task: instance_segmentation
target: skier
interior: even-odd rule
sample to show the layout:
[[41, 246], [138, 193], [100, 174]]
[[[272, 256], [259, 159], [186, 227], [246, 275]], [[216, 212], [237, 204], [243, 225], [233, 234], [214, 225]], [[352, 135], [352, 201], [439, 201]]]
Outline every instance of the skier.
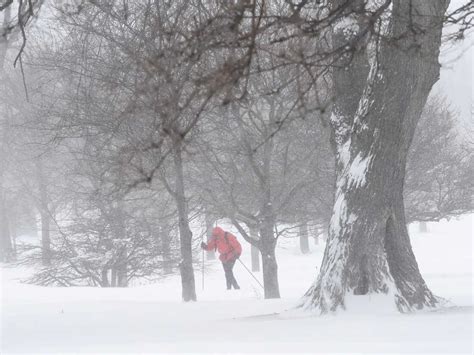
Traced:
[[230, 290], [232, 286], [235, 290], [240, 288], [233, 274], [233, 268], [236, 261], [240, 256], [242, 251], [242, 247], [235, 236], [219, 227], [213, 228], [211, 237], [208, 244], [201, 242], [201, 248], [208, 251], [217, 249], [220, 254], [219, 258], [222, 262], [225, 274], [227, 289]]

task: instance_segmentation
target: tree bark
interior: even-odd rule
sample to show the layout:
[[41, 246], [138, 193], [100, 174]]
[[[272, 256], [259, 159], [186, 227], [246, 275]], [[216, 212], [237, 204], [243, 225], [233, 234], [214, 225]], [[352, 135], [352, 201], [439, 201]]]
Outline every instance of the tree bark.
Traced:
[[[260, 253], [258, 249], [255, 245], [251, 244], [251, 270], [254, 272], [259, 272], [260, 270]], [[258, 240], [258, 231], [255, 227], [250, 227], [250, 237], [256, 240]]]
[[[435, 306], [438, 300], [427, 287], [420, 273], [412, 249], [405, 221], [403, 198], [403, 189], [407, 155], [417, 122], [432, 86], [437, 81], [439, 74], [438, 58], [443, 17], [448, 1], [399, 0], [393, 1], [390, 23], [390, 33], [372, 40], [367, 47], [341, 59], [340, 65], [333, 72], [335, 99], [331, 121], [333, 143], [336, 151], [336, 193], [326, 249], [318, 279], [305, 295], [304, 306], [316, 309], [323, 313], [345, 307], [345, 298], [348, 294], [361, 295], [380, 293], [389, 295], [400, 312]], [[334, 29], [333, 40], [337, 46], [352, 40], [346, 29]], [[358, 23], [360, 29], [363, 22], [362, 17]], [[361, 3], [354, 1], [354, 6]]]
[[127, 269], [126, 252], [127, 254], [125, 247], [120, 253], [119, 258], [119, 262], [116, 269], [117, 284], [115, 285], [118, 287], [128, 287], [128, 276]]
[[184, 178], [182, 155], [182, 149], [181, 142], [175, 142], [173, 154], [175, 173], [175, 186], [176, 184], [175, 198], [178, 210], [180, 241], [181, 261], [179, 266], [180, 270], [182, 286], [182, 297], [184, 302], [192, 301], [196, 301], [195, 279], [192, 261], [192, 233], [189, 226], [187, 202], [185, 197]]
[[275, 252], [275, 248], [269, 247], [261, 250], [262, 260], [263, 275], [264, 291], [264, 298], [267, 299], [280, 298], [279, 284], [278, 277], [278, 266], [276, 260]]
[[261, 246], [260, 250], [262, 258], [263, 279], [264, 287], [264, 295], [265, 299], [280, 298], [279, 284], [278, 279], [278, 268], [276, 260], [275, 251], [277, 239], [275, 238], [274, 233], [275, 220], [272, 211], [272, 207], [270, 203], [267, 203], [263, 209], [263, 221], [260, 228], [260, 236]]
[[305, 222], [299, 227], [300, 231], [300, 235], [299, 239], [300, 245], [300, 250], [302, 254], [307, 254], [310, 252], [309, 245], [308, 230], [308, 226], [307, 222]]
[[117, 272], [115, 267], [114, 266], [111, 270], [111, 287], [117, 287]]
[[264, 287], [264, 296], [266, 299], [275, 298], [280, 298], [279, 284], [278, 279], [278, 268], [276, 260], [275, 251], [277, 240], [274, 233], [276, 220], [272, 202], [272, 158], [274, 151], [274, 142], [270, 132], [276, 123], [277, 119], [275, 112], [275, 103], [273, 99], [268, 99], [269, 107], [269, 123], [264, 136], [265, 142], [263, 148], [263, 174], [261, 174], [260, 181], [262, 189], [262, 206], [260, 210], [261, 217], [260, 234], [260, 239]]
[[110, 287], [110, 284], [108, 278], [109, 269], [105, 268], [103, 268], [101, 272], [101, 287]]

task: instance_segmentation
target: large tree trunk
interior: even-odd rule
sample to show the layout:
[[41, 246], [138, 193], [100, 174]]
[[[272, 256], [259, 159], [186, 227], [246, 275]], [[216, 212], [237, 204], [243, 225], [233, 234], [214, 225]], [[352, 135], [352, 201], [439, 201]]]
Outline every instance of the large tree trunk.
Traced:
[[180, 247], [181, 253], [180, 271], [182, 286], [182, 297], [185, 302], [192, 301], [196, 301], [195, 280], [192, 259], [192, 233], [189, 226], [187, 202], [185, 196], [183, 167], [181, 142], [175, 142], [175, 148], [173, 154], [175, 170], [175, 198], [177, 206], [179, 218]]
[[[383, 293], [391, 297], [398, 310], [405, 311], [436, 305], [437, 299], [427, 287], [420, 273], [412, 249], [405, 221], [403, 199], [403, 188], [407, 154], [417, 122], [432, 86], [437, 81], [439, 74], [438, 60], [443, 15], [446, 9], [448, 0], [393, 1], [390, 28], [391, 32], [382, 38], [373, 39], [366, 50], [358, 50], [342, 59], [339, 68], [334, 70], [335, 99], [331, 121], [334, 145], [336, 149], [336, 168], [337, 180], [335, 202], [329, 230], [328, 241], [319, 276], [315, 284], [307, 291], [304, 304], [321, 312], [333, 311], [340, 307], [344, 308], [347, 294], [362, 295], [373, 293]], [[339, 46], [351, 39], [346, 28], [335, 29], [333, 40], [335, 45]], [[362, 17], [358, 29], [364, 26]], [[353, 7], [361, 2], [354, 1]]]

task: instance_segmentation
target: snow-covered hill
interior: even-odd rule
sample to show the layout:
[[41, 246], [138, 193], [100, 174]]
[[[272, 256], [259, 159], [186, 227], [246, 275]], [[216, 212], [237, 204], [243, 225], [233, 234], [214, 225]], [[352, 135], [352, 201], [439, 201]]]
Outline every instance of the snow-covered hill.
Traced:
[[[413, 314], [399, 314], [390, 310], [350, 302], [348, 311], [337, 315], [318, 317], [305, 313], [290, 311], [317, 275], [325, 244], [312, 245], [312, 254], [300, 255], [297, 239], [281, 239], [277, 251], [282, 300], [263, 300], [260, 287], [240, 264], [235, 265], [236, 277], [242, 287], [240, 291], [227, 291], [220, 263], [216, 261], [206, 263], [204, 285], [202, 290], [202, 273], [196, 272], [198, 302], [185, 304], [180, 301], [180, 281], [178, 277], [172, 277], [158, 284], [121, 289], [77, 288], [48, 288], [22, 284], [18, 280], [28, 271], [2, 267], [1, 320], [1, 353], [49, 353], [82, 352], [94, 353], [193, 352], [234, 353], [244, 352], [297, 353], [358, 352], [386, 353], [473, 353], [473, 215], [447, 222], [429, 223], [429, 233], [418, 233], [416, 224], [410, 227], [413, 246], [422, 272], [430, 288], [450, 302], [450, 306], [436, 311], [426, 311]], [[243, 262], [250, 267], [250, 248], [244, 248]], [[368, 304], [377, 305], [375, 296]], [[255, 275], [261, 279], [261, 273]]]

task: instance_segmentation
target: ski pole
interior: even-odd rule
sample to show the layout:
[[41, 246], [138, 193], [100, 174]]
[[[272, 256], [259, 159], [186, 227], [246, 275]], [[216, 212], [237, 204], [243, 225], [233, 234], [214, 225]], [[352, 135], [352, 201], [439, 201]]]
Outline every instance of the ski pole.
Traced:
[[264, 287], [260, 282], [254, 275], [246, 266], [240, 259], [240, 258], [237, 259], [247, 271], [256, 281], [262, 288], [263, 290], [264, 288]]

